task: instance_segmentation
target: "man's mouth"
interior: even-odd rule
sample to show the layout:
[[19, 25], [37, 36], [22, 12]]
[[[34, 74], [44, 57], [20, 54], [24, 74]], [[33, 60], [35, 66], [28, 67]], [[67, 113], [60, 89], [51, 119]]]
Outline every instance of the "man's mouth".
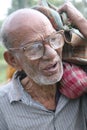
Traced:
[[47, 65], [43, 70], [43, 73], [46, 75], [52, 75], [56, 73], [57, 71], [58, 73], [58, 71], [60, 67], [59, 68], [59, 63], [57, 61], [56, 63]]

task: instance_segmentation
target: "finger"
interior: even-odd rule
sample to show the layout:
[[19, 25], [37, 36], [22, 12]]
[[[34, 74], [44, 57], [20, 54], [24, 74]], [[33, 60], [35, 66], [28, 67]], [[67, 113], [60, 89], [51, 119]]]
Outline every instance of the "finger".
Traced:
[[65, 5], [63, 5], [59, 7], [57, 11], [61, 14], [61, 13], [66, 12], [65, 9]]

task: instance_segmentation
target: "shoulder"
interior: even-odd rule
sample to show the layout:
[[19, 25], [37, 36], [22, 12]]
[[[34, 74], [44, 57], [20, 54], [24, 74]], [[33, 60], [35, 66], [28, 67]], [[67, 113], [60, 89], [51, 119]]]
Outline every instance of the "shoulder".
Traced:
[[[11, 90], [12, 84], [13, 83], [9, 82], [1, 86], [0, 87], [0, 109], [3, 111], [6, 111], [6, 106], [9, 106], [10, 102], [9, 95], [9, 91]], [[4, 110], [4, 108], [5, 108], [5, 109]], [[3, 113], [4, 113], [5, 112], [3, 112]]]
[[87, 109], [87, 93], [83, 95], [82, 102], [83, 100], [83, 104]]
[[8, 93], [10, 89], [12, 84], [11, 82], [12, 81], [8, 82], [0, 86], [0, 98], [4, 96]]
[[85, 94], [84, 94], [82, 98], [83, 102], [87, 103], [87, 93]]
[[87, 93], [83, 95], [81, 101], [82, 99], [82, 110], [86, 118], [87, 121]]

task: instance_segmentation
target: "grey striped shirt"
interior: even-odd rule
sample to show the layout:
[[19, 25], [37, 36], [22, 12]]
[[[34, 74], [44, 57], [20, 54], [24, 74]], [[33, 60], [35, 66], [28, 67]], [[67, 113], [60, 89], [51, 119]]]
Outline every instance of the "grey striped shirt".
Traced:
[[0, 88], [0, 130], [87, 130], [86, 124], [87, 122], [87, 99], [86, 95], [83, 96], [77, 99], [71, 100], [66, 97], [62, 95], [61, 95], [57, 105], [56, 110], [55, 112], [48, 110], [41, 104], [40, 103], [33, 100], [29, 94], [25, 92], [18, 78], [16, 79], [15, 80], [15, 76], [14, 76], [11, 82], [1, 87]]

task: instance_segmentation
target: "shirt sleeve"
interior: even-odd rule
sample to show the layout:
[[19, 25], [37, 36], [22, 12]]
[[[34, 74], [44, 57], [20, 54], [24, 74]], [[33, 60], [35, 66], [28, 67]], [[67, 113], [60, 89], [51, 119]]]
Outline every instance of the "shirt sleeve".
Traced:
[[9, 130], [6, 122], [3, 114], [1, 110], [0, 111], [0, 130]]

